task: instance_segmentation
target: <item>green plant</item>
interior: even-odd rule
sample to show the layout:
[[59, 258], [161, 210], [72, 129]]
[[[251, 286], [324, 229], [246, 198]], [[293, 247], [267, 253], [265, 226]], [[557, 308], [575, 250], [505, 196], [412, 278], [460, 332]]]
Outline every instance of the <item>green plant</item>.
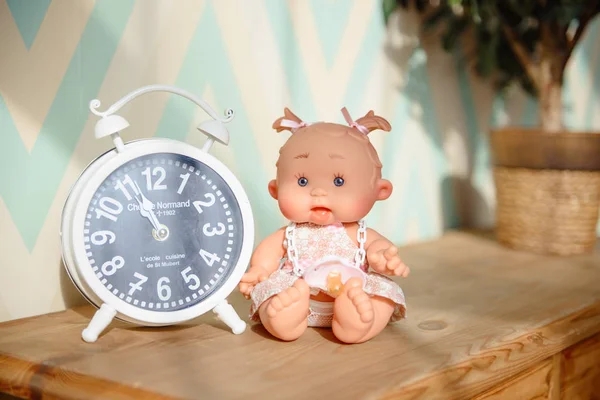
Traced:
[[443, 27], [441, 38], [443, 48], [450, 52], [456, 47], [462, 34], [470, 34], [473, 40], [474, 50], [469, 56], [478, 75], [491, 80], [499, 90], [516, 82], [527, 92], [538, 99], [540, 107], [539, 124], [544, 131], [555, 132], [563, 130], [563, 116], [562, 97], [565, 69], [570, 58], [590, 22], [600, 11], [600, 1], [596, 0], [445, 0], [434, 1], [416, 0], [383, 0], [383, 8], [386, 24], [393, 10], [415, 6], [424, 16], [423, 25], [425, 32], [437, 27]]

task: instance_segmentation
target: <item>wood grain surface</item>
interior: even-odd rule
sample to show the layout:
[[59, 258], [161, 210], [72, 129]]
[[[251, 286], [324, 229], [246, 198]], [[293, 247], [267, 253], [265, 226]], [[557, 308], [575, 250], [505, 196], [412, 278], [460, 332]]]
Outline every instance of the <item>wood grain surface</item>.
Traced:
[[554, 370], [553, 357], [540, 363], [515, 377], [499, 385], [488, 392], [472, 400], [490, 400], [525, 399], [532, 400], [551, 399], [553, 395], [554, 375]]
[[[439, 240], [400, 248], [400, 255], [413, 271], [407, 279], [397, 279], [405, 291], [408, 307], [408, 318], [385, 329], [379, 336], [364, 344], [347, 345], [337, 342], [328, 329], [310, 329], [298, 341], [287, 343], [272, 339], [260, 325], [254, 325], [241, 335], [233, 335], [211, 313], [181, 326], [161, 328], [142, 328], [115, 321], [94, 345], [83, 342], [79, 336], [95, 310], [86, 307], [0, 324], [0, 390], [28, 397], [33, 393], [62, 398], [148, 398], [152, 394], [158, 397], [217, 399], [243, 398], [248, 399], [348, 398], [355, 399], [469, 399], [487, 393], [494, 387], [520, 375], [538, 380], [552, 371], [554, 355], [600, 332], [600, 253], [564, 258], [535, 255], [503, 248], [487, 235], [452, 231]], [[598, 361], [587, 360], [574, 366], [565, 361], [562, 367], [572, 372], [565, 381], [566, 387], [575, 387], [585, 368], [598, 368]], [[243, 316], [247, 315], [249, 303], [236, 293], [230, 300]], [[589, 343], [595, 355], [597, 343]]]
[[600, 399], [600, 334], [587, 340], [568, 349], [562, 353], [562, 366], [563, 373], [561, 376], [561, 399], [566, 400], [583, 400]]

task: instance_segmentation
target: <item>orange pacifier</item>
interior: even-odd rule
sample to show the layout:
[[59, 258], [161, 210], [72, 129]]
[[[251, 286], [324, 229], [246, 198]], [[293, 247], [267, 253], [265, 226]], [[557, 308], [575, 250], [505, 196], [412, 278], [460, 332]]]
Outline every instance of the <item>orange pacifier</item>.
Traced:
[[350, 279], [354, 277], [360, 278], [363, 282], [363, 288], [366, 281], [366, 273], [359, 268], [343, 259], [338, 257], [326, 257], [307, 268], [303, 276], [304, 279], [309, 286], [320, 290], [335, 298], [339, 295], [344, 284]]

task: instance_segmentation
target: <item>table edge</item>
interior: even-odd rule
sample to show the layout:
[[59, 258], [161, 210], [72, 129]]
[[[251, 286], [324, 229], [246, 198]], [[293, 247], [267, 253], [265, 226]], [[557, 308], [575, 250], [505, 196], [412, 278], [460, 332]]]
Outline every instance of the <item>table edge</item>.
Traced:
[[[101, 398], [106, 395], [116, 396], [121, 399], [137, 399], [141, 398], [148, 399], [165, 400], [180, 399], [175, 397], [99, 377], [90, 376], [61, 367], [25, 360], [0, 351], [0, 393], [6, 393], [13, 396], [28, 398], [64, 398], [66, 390], [70, 398], [84, 398], [88, 399]], [[96, 390], [100, 387], [108, 390]]]
[[[586, 340], [600, 332], [600, 301], [599, 301], [557, 319], [511, 341], [545, 341], [550, 344], [557, 338], [564, 338], [559, 343], [552, 346], [545, 346], [543, 351], [536, 352], [535, 356], [532, 355], [516, 369], [511, 365], [511, 375], [495, 374], [485, 379], [485, 383], [481, 385], [483, 379], [470, 382], [465, 386], [460, 378], [450, 381], [442, 393], [438, 391], [435, 395], [428, 394], [428, 400], [447, 399], [450, 394], [453, 399], [470, 399], [493, 388], [504, 381], [520, 374], [546, 359], [553, 356], [578, 343]], [[461, 370], [481, 369], [474, 362], [498, 351], [503, 347], [495, 347], [474, 355], [470, 355], [467, 359], [443, 368], [428, 376], [398, 387], [383, 389], [373, 397], [378, 400], [419, 398], [419, 392], [425, 392], [435, 382], [446, 376], [462, 376]]]

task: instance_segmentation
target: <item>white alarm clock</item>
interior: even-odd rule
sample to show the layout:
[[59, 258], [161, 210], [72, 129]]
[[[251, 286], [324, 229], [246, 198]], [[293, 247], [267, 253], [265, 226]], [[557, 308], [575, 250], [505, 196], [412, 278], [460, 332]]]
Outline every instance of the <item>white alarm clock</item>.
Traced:
[[[215, 140], [227, 146], [230, 136], [224, 125], [233, 118], [233, 110], [227, 109], [225, 118], [219, 119], [209, 105], [189, 92], [171, 86], [149, 85], [130, 93], [103, 112], [96, 111], [101, 103], [97, 100], [90, 101], [90, 110], [100, 118], [95, 127], [95, 138], [112, 137], [115, 148], [101, 155], [86, 168], [73, 186], [64, 206], [61, 224], [62, 255], [66, 269], [75, 286], [98, 310], [82, 334], [84, 341], [93, 343], [114, 318], [145, 326], [172, 325], [195, 318], [211, 310], [237, 334], [242, 333], [246, 326], [226, 299], [237, 286], [249, 262], [253, 246], [254, 224], [251, 206], [242, 185], [226, 166], [208, 152]], [[185, 97], [198, 105], [214, 119], [199, 124], [198, 129], [209, 137], [201, 149], [183, 142], [160, 138], [143, 139], [124, 143], [118, 133], [129, 125], [127, 121], [114, 113], [135, 97], [154, 91], [166, 91]]]

